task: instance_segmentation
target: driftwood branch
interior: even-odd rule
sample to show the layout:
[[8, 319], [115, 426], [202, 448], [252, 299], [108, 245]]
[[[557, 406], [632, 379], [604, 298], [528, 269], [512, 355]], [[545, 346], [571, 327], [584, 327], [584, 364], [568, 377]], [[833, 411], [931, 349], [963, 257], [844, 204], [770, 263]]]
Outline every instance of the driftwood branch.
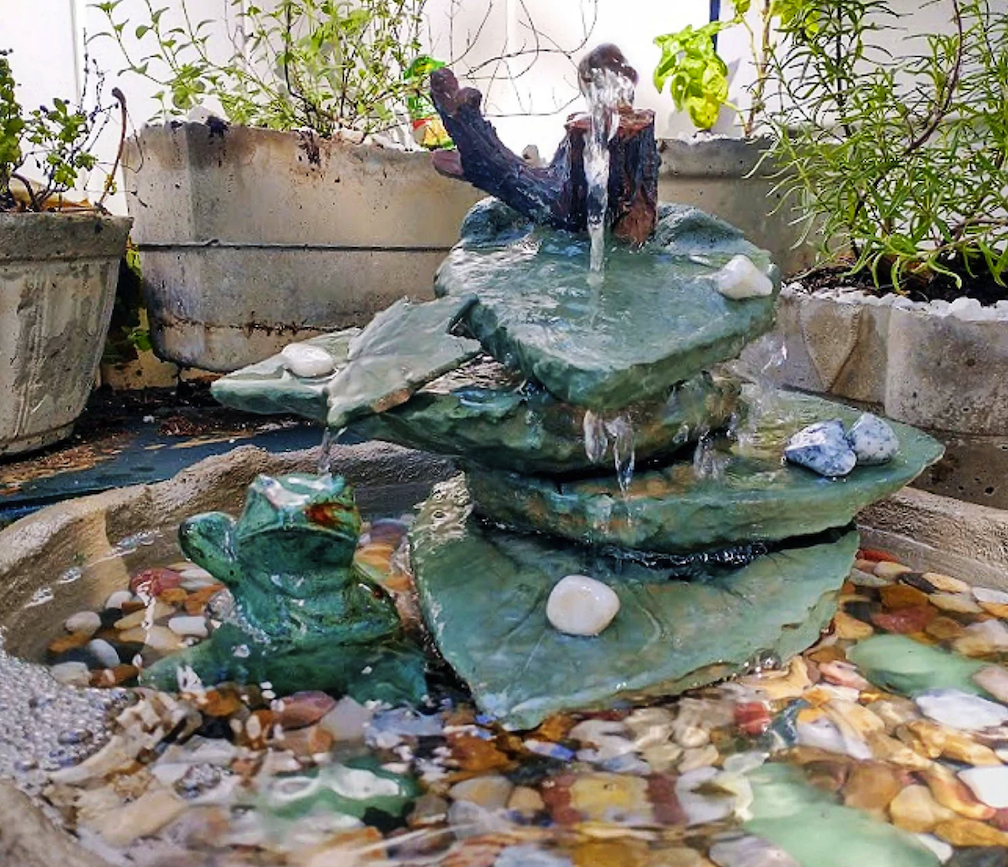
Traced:
[[[586, 230], [588, 190], [583, 161], [588, 119], [584, 115], [571, 118], [566, 124], [566, 135], [549, 166], [534, 167], [506, 148], [480, 110], [482, 94], [472, 87], [460, 88], [454, 74], [447, 68], [436, 70], [431, 77], [431, 96], [458, 150], [435, 152], [433, 164], [441, 174], [464, 180], [498, 198], [532, 221], [575, 232]], [[609, 145], [610, 157], [609, 202], [607, 222], [614, 236], [638, 245], [649, 237], [655, 225], [659, 158], [655, 144], [653, 112], [647, 111], [622, 111], [618, 130]]]

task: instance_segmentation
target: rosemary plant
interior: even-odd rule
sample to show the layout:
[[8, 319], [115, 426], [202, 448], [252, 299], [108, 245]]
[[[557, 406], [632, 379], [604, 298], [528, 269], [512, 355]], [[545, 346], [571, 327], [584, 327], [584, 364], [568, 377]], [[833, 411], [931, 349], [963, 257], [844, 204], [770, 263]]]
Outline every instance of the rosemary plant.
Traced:
[[777, 88], [778, 107], [765, 114], [776, 138], [772, 158], [781, 171], [780, 189], [798, 196], [807, 214], [809, 230], [820, 231], [827, 256], [845, 263], [852, 272], [869, 271], [877, 287], [918, 292], [927, 297], [965, 291], [989, 297], [1002, 296], [1008, 269], [1008, 25], [1005, 14], [992, 12], [985, 0], [942, 0], [953, 22], [949, 33], [906, 34], [898, 60], [878, 48], [882, 29], [913, 27], [913, 19], [899, 19], [884, 0], [797, 0], [779, 25], [784, 39], [770, 55], [769, 77]]

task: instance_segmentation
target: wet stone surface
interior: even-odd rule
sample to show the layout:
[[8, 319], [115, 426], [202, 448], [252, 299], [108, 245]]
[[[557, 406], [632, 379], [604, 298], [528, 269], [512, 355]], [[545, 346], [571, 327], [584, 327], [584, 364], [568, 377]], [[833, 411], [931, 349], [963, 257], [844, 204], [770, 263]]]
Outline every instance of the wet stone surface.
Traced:
[[[751, 673], [671, 699], [618, 703], [609, 709], [555, 712], [531, 730], [510, 730], [479, 710], [444, 672], [433, 677], [430, 702], [412, 710], [309, 692], [279, 694], [271, 684], [191, 684], [179, 695], [134, 690], [127, 706], [123, 691], [61, 688], [40, 667], [0, 657], [0, 772], [35, 790], [87, 846], [137, 864], [317, 865], [365, 863], [462, 867], [593, 865], [640, 867], [861, 867], [865, 865], [1003, 867], [1008, 844], [1005, 770], [1008, 766], [1008, 654], [995, 627], [1005, 627], [999, 591], [971, 588], [956, 576], [913, 570], [877, 551], [861, 551], [839, 593], [839, 613], [817, 643], [782, 667], [767, 653], [751, 660]], [[228, 595], [195, 565], [181, 561], [132, 575], [138, 593], [117, 594], [117, 608], [96, 611], [109, 644], [117, 623], [142, 611], [140, 631], [163, 627], [179, 616], [205, 618], [210, 631]], [[400, 612], [416, 627], [406, 536], [411, 518], [366, 523], [354, 560], [394, 595]], [[164, 657], [164, 650], [118, 644], [143, 664]], [[78, 612], [69, 623], [89, 631], [95, 619]], [[77, 663], [97, 682], [108, 670]], [[74, 634], [56, 622], [52, 642]], [[962, 597], [951, 610], [946, 596]]]

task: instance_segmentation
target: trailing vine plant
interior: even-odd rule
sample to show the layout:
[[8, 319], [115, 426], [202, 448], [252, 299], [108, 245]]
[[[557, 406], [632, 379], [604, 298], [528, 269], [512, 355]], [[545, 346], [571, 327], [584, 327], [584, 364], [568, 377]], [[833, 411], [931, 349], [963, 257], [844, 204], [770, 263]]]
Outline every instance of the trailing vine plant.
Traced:
[[[125, 135], [126, 113], [125, 99], [118, 89], [111, 91], [116, 103], [102, 104], [101, 95], [104, 77], [95, 65], [86, 59], [82, 95], [76, 103], [56, 97], [49, 106], [44, 105], [25, 114], [17, 100], [8, 50], [0, 50], [0, 211], [26, 210], [35, 211], [58, 209], [66, 205], [63, 194], [74, 188], [83, 174], [92, 171], [99, 163], [94, 152], [97, 140], [118, 105], [122, 121], [119, 152]], [[96, 206], [100, 208], [106, 195], [112, 191], [113, 179], [119, 156], [108, 175], [101, 196]]]
[[914, 24], [896, 16], [884, 0], [791, 0], [793, 13], [779, 21], [782, 40], [769, 57], [769, 76], [776, 88], [777, 109], [765, 113], [775, 141], [771, 156], [780, 170], [780, 190], [798, 197], [808, 217], [808, 231], [820, 234], [828, 257], [845, 262], [851, 272], [869, 272], [878, 287], [920, 291], [926, 297], [963, 291], [1003, 297], [1008, 262], [1008, 15], [992, 12], [986, 0], [944, 0], [953, 23], [949, 33], [914, 34], [901, 42], [902, 57], [893, 59], [878, 47], [880, 30]]

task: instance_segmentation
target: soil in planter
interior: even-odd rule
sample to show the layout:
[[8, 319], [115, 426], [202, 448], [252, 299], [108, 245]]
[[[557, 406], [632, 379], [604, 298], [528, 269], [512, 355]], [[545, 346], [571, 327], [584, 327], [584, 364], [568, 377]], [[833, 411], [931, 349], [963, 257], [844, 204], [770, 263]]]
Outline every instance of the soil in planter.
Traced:
[[[975, 298], [984, 306], [992, 306], [998, 301], [1008, 299], [1008, 286], [999, 286], [986, 271], [972, 276], [963, 271], [961, 288], [952, 278], [941, 274], [926, 283], [909, 280], [903, 285], [903, 294], [915, 302], [928, 302], [934, 300], [943, 300], [951, 302], [961, 297]], [[852, 289], [879, 296], [888, 294], [894, 291], [890, 283], [883, 282], [881, 287], [876, 286], [869, 271], [865, 270], [851, 275], [844, 266], [829, 266], [814, 269], [801, 276], [800, 283], [803, 291], [810, 293], [821, 290]], [[885, 275], [880, 270], [880, 277]]]

